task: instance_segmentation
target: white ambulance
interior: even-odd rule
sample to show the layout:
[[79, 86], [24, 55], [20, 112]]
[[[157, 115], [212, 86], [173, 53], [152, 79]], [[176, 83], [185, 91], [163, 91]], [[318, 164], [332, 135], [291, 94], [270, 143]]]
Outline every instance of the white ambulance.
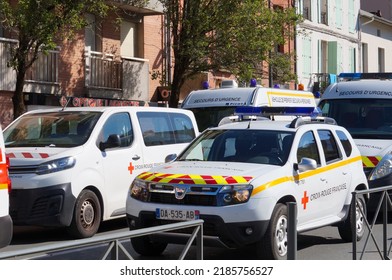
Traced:
[[[325, 90], [320, 101], [319, 106], [324, 116], [328, 116], [334, 118], [339, 125], [343, 126], [350, 132], [362, 155], [363, 167], [369, 181], [369, 187], [374, 188], [392, 185], [392, 73], [343, 73], [338, 77], [344, 81], [332, 84]], [[378, 203], [378, 195], [372, 195], [369, 204], [369, 210], [375, 210]]]
[[182, 103], [181, 107], [192, 111], [195, 115], [200, 132], [207, 128], [217, 126], [222, 118], [233, 115], [235, 110], [239, 106], [247, 106], [258, 107], [262, 106], [275, 107], [316, 107], [316, 101], [312, 92], [302, 91], [274, 88], [266, 88], [258, 86], [254, 87], [246, 87], [242, 88], [232, 87], [192, 91]]
[[[240, 122], [229, 123], [206, 130], [181, 153], [174, 161], [140, 174], [131, 184], [127, 201], [127, 220], [131, 230], [170, 223], [181, 220], [203, 219], [204, 244], [208, 246], [225, 246], [231, 248], [252, 246], [252, 252], [258, 257], [269, 259], [284, 259], [287, 255], [287, 233], [288, 225], [287, 202], [295, 202], [297, 206], [297, 230], [301, 232], [328, 225], [337, 225], [341, 238], [347, 241], [352, 241], [354, 228], [358, 241], [365, 233], [366, 196], [358, 195], [356, 207], [351, 207], [352, 191], [368, 189], [367, 181], [362, 168], [361, 156], [352, 138], [346, 129], [337, 125], [333, 119], [325, 118], [298, 117], [292, 121], [272, 121], [266, 118], [257, 120], [242, 117]], [[161, 254], [169, 243], [181, 242], [187, 236], [185, 231], [173, 233], [152, 235], [130, 239], [135, 251], [142, 255], [154, 255]], [[261, 108], [261, 113], [266, 111], [272, 108]], [[354, 210], [358, 214], [353, 218]]]
[[8, 173], [8, 159], [6, 158], [3, 137], [3, 133], [0, 127], [0, 248], [7, 246], [10, 242], [12, 238], [13, 232], [13, 223], [11, 218], [9, 214], [9, 194], [11, 190], [11, 184]]
[[73, 107], [75, 108], [34, 110], [23, 115], [10, 124], [4, 131], [5, 146], [10, 162], [10, 172], [13, 188], [10, 198], [10, 213], [15, 225], [65, 226], [73, 236], [82, 238], [94, 235], [103, 221], [124, 216], [127, 191], [132, 180], [139, 174], [163, 163], [167, 154], [180, 152], [198, 135], [198, 127], [191, 111], [179, 109], [148, 107]]

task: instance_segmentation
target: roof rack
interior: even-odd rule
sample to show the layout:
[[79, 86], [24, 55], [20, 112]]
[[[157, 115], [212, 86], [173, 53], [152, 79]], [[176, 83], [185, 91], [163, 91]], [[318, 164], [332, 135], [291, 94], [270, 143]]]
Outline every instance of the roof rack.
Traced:
[[298, 117], [291, 122], [289, 126], [289, 128], [296, 128], [302, 125], [316, 123], [322, 123], [326, 124], [337, 125], [337, 123], [335, 120], [335, 119], [328, 117], [324, 117], [316, 116], [318, 117], [304, 116], [300, 116], [302, 117]]

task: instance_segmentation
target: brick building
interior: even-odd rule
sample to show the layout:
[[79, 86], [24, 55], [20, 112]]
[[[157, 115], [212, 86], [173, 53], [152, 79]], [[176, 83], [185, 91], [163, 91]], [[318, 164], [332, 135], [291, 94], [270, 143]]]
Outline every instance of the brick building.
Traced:
[[[68, 101], [68, 106], [121, 105], [145, 105], [154, 95], [159, 84], [158, 80], [151, 79], [152, 70], [166, 71], [165, 67], [164, 42], [165, 33], [163, 22], [163, 9], [158, 1], [149, 1], [148, 6], [142, 9], [125, 4], [118, 0], [119, 10], [121, 22], [116, 21], [117, 14], [111, 12], [106, 19], [99, 19], [89, 14], [85, 15], [89, 24], [84, 30], [80, 30], [72, 40], [59, 42], [57, 50], [52, 51], [47, 55], [42, 55], [34, 64], [27, 74], [24, 89], [24, 97], [28, 111], [38, 107], [61, 106]], [[9, 57], [8, 48], [10, 44], [17, 44], [0, 25], [0, 123], [3, 128], [13, 120], [12, 101], [12, 96], [15, 89], [16, 75], [14, 71], [6, 65]]]

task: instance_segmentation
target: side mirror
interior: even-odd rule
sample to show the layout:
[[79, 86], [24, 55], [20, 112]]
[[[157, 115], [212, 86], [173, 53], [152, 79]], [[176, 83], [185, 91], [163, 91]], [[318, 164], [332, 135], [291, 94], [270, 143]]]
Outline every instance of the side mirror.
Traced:
[[177, 154], [169, 154], [167, 157], [166, 155], [165, 162], [166, 163], [173, 161], [177, 158]]
[[110, 134], [106, 142], [100, 142], [99, 144], [99, 148], [101, 151], [105, 151], [106, 149], [111, 148], [119, 147], [121, 146], [121, 142], [120, 137], [118, 134]]
[[317, 164], [316, 160], [309, 158], [304, 157], [304, 158], [301, 159], [300, 163], [294, 165], [294, 169], [297, 171], [302, 172], [310, 170], [313, 170], [317, 168]]

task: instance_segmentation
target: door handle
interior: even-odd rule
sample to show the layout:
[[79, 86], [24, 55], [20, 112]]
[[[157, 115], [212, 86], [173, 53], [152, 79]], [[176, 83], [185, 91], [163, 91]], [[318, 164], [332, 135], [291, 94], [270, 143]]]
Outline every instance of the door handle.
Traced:
[[139, 160], [140, 158], [140, 156], [136, 155], [135, 155], [131, 158], [134, 160]]

